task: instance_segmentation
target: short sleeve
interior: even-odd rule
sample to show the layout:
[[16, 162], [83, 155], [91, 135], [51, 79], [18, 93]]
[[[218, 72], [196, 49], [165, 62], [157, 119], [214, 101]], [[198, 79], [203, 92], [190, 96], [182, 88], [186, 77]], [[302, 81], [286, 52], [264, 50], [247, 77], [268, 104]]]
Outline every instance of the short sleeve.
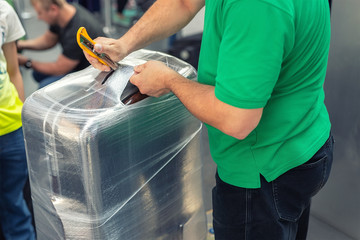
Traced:
[[289, 15], [268, 3], [259, 0], [241, 0], [239, 1], [229, 1], [223, 7], [223, 31], [219, 52], [219, 58], [216, 81], [215, 92], [217, 98], [222, 101], [236, 107], [252, 109], [264, 107], [270, 97], [279, 76], [283, 59], [289, 45], [289, 40], [293, 35], [293, 26]]
[[67, 57], [73, 60], [80, 60], [84, 58], [84, 54], [82, 50], [77, 44], [75, 41], [76, 41], [76, 38], [74, 36], [73, 40], [69, 40], [68, 42], [64, 43], [63, 47], [63, 51], [62, 54]]
[[61, 30], [59, 26], [57, 25], [50, 25], [49, 27], [49, 31], [57, 35], [59, 35]]
[[75, 25], [73, 24], [72, 26], [68, 26], [66, 30], [61, 34], [60, 39], [62, 47], [62, 54], [68, 58], [74, 60], [80, 60], [85, 59], [85, 57], [82, 50], [78, 45], [76, 41], [76, 36], [78, 28], [76, 24]]
[[7, 12], [6, 16], [7, 28], [5, 34], [5, 43], [11, 42], [15, 41], [19, 39], [25, 35], [25, 31], [16, 13], [12, 7], [8, 4], [5, 4], [4, 7]]

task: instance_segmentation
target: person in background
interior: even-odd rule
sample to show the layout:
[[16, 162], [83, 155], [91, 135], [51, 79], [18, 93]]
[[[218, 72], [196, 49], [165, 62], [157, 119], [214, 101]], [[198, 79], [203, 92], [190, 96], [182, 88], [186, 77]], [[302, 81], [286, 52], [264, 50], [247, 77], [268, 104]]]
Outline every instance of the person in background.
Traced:
[[113, 19], [115, 23], [119, 23], [121, 25], [126, 26], [126, 27], [130, 25], [130, 18], [124, 15], [124, 11], [127, 4], [128, 4], [128, 0], [117, 0], [117, 8], [116, 15]]
[[100, 0], [67, 0], [67, 2], [76, 2], [83, 6], [85, 8], [94, 13], [96, 12], [99, 13], [100, 11]]
[[116, 8], [116, 12], [114, 12], [112, 19], [115, 24], [118, 24], [123, 27], [130, 27], [140, 13], [136, 3], [134, 0], [117, 0]]
[[101, 24], [94, 15], [82, 7], [76, 4], [70, 4], [63, 0], [30, 0], [37, 13], [39, 19], [44, 21], [50, 25], [49, 29], [42, 35], [34, 39], [22, 40], [18, 40], [17, 45], [18, 49], [43, 50], [52, 48], [59, 42], [62, 48], [62, 52], [55, 61], [51, 62], [40, 61], [36, 61], [19, 54], [19, 64], [29, 69], [33, 69], [33, 77], [39, 84], [39, 88], [43, 87], [61, 78], [66, 74], [83, 69], [89, 65], [76, 41], [76, 34], [79, 27], [85, 27], [90, 36], [104, 36]]
[[[198, 82], [188, 80], [161, 62], [151, 61], [135, 67], [130, 82], [136, 85], [141, 93], [156, 97], [173, 92], [191, 113], [205, 123], [208, 129], [210, 152], [217, 165], [216, 184], [213, 190], [213, 223], [216, 240], [262, 239], [273, 240], [306, 239], [311, 199], [326, 183], [329, 176], [333, 158], [333, 138], [330, 131], [331, 125], [324, 101], [325, 96], [323, 88], [326, 73], [330, 41], [330, 13], [328, 0], [312, 0], [308, 1], [288, 0], [157, 0], [138, 22], [120, 39], [96, 38], [95, 51], [107, 54], [117, 62], [130, 53], [147, 45], [153, 41], [167, 37], [177, 32], [191, 20], [205, 4], [205, 19], [198, 71]], [[84, 53], [91, 64], [100, 70], [109, 71], [109, 67], [101, 64], [94, 58]]]
[[15, 41], [26, 34], [13, 8], [5, 1], [0, 1], [0, 105], [0, 224], [4, 235], [6, 239], [22, 239], [31, 240], [35, 239], [35, 233], [32, 224], [32, 219], [23, 196], [23, 189], [28, 176], [26, 157], [21, 118], [21, 112], [24, 99], [24, 92], [22, 78], [18, 65], [17, 52]]

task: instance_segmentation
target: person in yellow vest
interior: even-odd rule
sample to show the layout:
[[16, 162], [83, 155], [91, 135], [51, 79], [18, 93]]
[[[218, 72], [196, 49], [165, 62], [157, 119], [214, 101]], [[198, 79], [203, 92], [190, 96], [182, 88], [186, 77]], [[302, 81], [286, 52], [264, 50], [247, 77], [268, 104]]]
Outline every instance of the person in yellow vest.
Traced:
[[24, 92], [22, 78], [19, 69], [17, 55], [17, 50], [15, 41], [26, 34], [13, 8], [5, 1], [0, 1], [0, 105], [0, 222], [5, 239], [22, 239], [31, 240], [35, 239], [35, 233], [31, 222], [32, 220], [30, 212], [25, 202], [22, 191], [28, 176], [25, 149], [22, 129], [21, 114], [24, 98]]

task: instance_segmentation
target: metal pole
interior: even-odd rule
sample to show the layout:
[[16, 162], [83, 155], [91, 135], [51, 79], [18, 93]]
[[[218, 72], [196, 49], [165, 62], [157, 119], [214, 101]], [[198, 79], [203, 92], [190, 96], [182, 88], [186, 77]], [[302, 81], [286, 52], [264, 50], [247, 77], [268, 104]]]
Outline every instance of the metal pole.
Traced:
[[104, 33], [108, 35], [108, 36], [112, 36], [116, 31], [115, 27], [112, 24], [112, 18], [111, 5], [112, 1], [110, 0], [101, 0], [101, 12], [103, 16], [105, 25], [103, 29]]
[[29, 0], [14, 0], [15, 5], [17, 9], [18, 14], [19, 14], [22, 19], [28, 19], [33, 17], [34, 15], [34, 13], [29, 11], [28, 12]]

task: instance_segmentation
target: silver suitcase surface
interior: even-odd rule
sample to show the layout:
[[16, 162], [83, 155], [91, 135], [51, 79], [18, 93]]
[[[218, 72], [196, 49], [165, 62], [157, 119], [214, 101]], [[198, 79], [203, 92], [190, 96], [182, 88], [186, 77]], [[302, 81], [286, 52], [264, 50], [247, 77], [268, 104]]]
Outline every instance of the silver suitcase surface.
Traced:
[[194, 118], [174, 95], [170, 93], [159, 98], [148, 97], [132, 104], [124, 105], [125, 100], [138, 90], [128, 82], [135, 66], [149, 60], [160, 60], [187, 78], [196, 80], [196, 72], [193, 67], [180, 60], [165, 54], [144, 50], [140, 50], [130, 55], [121, 62], [121, 67], [105, 80], [99, 77], [99, 71], [91, 67], [72, 74], [32, 94], [25, 102], [22, 117], [37, 235], [38, 240], [61, 239], [98, 239], [105, 240], [122, 239], [126, 240], [151, 239], [206, 239], [207, 228], [202, 193], [200, 141], [201, 122]]

